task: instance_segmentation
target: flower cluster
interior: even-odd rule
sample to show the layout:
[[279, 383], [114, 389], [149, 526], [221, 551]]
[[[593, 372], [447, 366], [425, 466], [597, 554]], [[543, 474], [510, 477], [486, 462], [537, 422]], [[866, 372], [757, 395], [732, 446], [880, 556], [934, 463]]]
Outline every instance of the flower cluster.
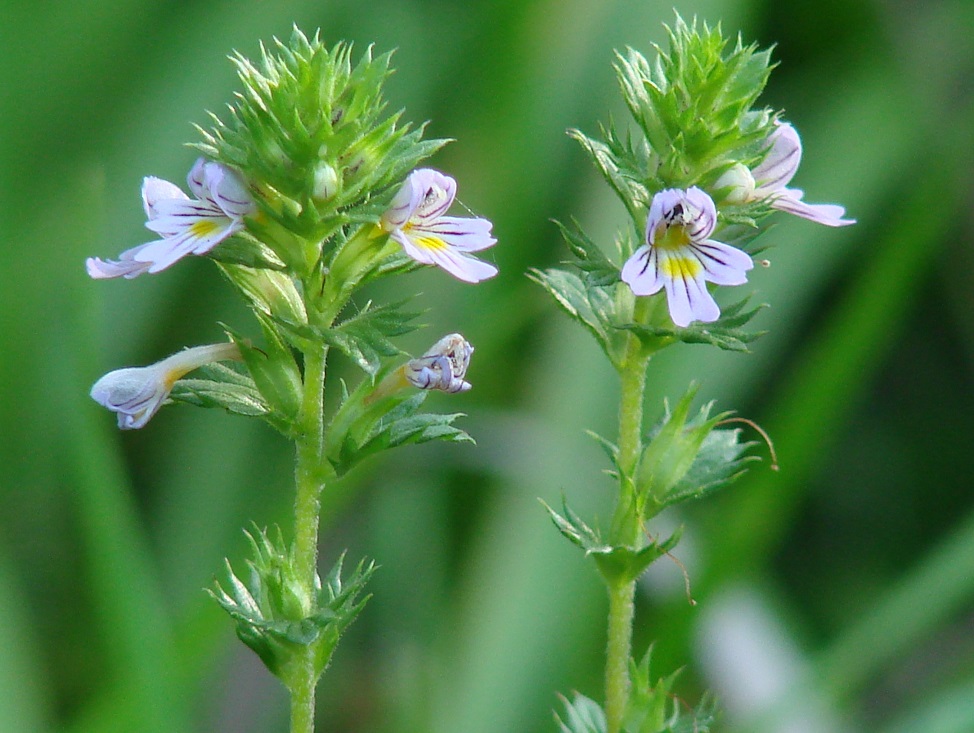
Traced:
[[[170, 182], [151, 176], [144, 179], [141, 192], [148, 228], [161, 238], [124, 251], [117, 260], [87, 259], [87, 273], [94, 279], [130, 278], [162, 271], [188, 255], [205, 255], [231, 236], [245, 230], [248, 217], [254, 216], [259, 207], [241, 175], [223, 164], [198, 158], [186, 180], [194, 199]], [[496, 275], [497, 267], [466, 254], [492, 247], [497, 241], [491, 234], [492, 224], [488, 219], [450, 216], [446, 213], [456, 198], [456, 180], [430, 168], [411, 171], [379, 220], [379, 230], [401, 246], [402, 252], [418, 263], [438, 266], [462, 281], [476, 283]], [[242, 358], [236, 344], [189, 349], [148, 367], [119, 369], [104, 376], [92, 387], [91, 397], [119, 414], [119, 427], [127, 429], [142, 428], [167, 400], [175, 382], [188, 372], [209, 362]], [[426, 354], [400, 367], [400, 385], [458, 393], [471, 387], [464, 377], [473, 348], [460, 336], [454, 333], [440, 340]], [[372, 250], [381, 254], [382, 248], [376, 245]]]
[[[675, 326], [686, 327], [693, 321], [709, 323], [720, 318], [720, 310], [705, 283], [728, 286], [741, 285], [747, 281], [746, 272], [753, 268], [753, 261], [745, 251], [710, 238], [718, 225], [718, 212], [713, 198], [699, 187], [693, 186], [687, 189], [666, 189], [655, 194], [651, 202], [645, 230], [645, 241], [624, 264], [620, 277], [638, 297], [665, 291], [670, 316]], [[844, 218], [845, 208], [831, 204], [809, 204], [802, 201], [803, 191], [786, 187], [797, 171], [802, 151], [800, 138], [792, 125], [778, 121], [768, 139], [766, 155], [752, 171], [737, 163], [714, 184], [715, 189], [731, 189], [725, 199], [730, 203], [763, 202], [773, 208], [828, 226], [844, 226], [856, 221]]]

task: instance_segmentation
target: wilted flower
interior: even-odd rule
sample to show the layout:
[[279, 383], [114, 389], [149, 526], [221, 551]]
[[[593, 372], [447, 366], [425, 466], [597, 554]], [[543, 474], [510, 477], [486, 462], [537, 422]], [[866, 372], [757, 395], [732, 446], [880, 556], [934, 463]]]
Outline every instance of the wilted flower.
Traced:
[[692, 321], [713, 322], [720, 316], [719, 308], [707, 288], [707, 282], [723, 285], [739, 285], [746, 282], [746, 272], [754, 266], [749, 255], [729, 245], [708, 238], [715, 229], [717, 217], [715, 205], [710, 196], [696, 186], [686, 190], [666, 189], [656, 194], [651, 203], [646, 230], [646, 244], [640, 247], [624, 265], [621, 277], [637, 296], [652, 295], [665, 288], [670, 317], [677, 326], [686, 327]]
[[732, 187], [727, 199], [735, 204], [766, 200], [771, 207], [828, 226], [836, 227], [854, 224], [855, 220], [843, 218], [846, 212], [843, 206], [831, 204], [809, 204], [803, 201], [803, 190], [786, 187], [797, 171], [802, 157], [802, 147], [799, 135], [791, 124], [779, 121], [768, 139], [770, 147], [763, 160], [751, 171], [739, 163], [721, 176], [715, 184], [715, 188]]
[[192, 370], [213, 362], [229, 359], [241, 359], [239, 350], [235, 343], [224, 343], [186, 349], [150, 366], [125, 368], [112, 371], [102, 377], [93, 385], [90, 394], [95, 401], [112, 411], [118, 413], [118, 425], [120, 429], [137, 429], [143, 427], [165, 402], [175, 382]]
[[431, 169], [417, 169], [411, 173], [381, 218], [381, 225], [412, 259], [424, 264], [437, 265], [462, 281], [476, 283], [496, 275], [498, 271], [496, 267], [464, 253], [483, 250], [495, 244], [497, 240], [490, 235], [492, 224], [488, 219], [445, 216], [455, 197], [457, 184], [454, 179]]
[[244, 227], [243, 217], [254, 213], [256, 206], [245, 186], [233, 172], [220, 164], [200, 158], [196, 162], [187, 177], [188, 186], [197, 199], [191, 199], [174, 184], [156, 177], [146, 177], [143, 182], [142, 197], [147, 219], [146, 227], [162, 237], [122, 252], [117, 261], [89, 258], [86, 262], [88, 274], [97, 279], [124, 277], [130, 279], [147, 272], [156, 273], [165, 269], [187, 255], [203, 255]]
[[454, 333], [443, 337], [420, 357], [408, 361], [397, 368], [388, 375], [383, 380], [368, 397], [366, 402], [370, 403], [388, 396], [410, 386], [421, 390], [438, 390], [450, 393], [464, 392], [471, 388], [471, 384], [464, 379], [474, 349], [460, 334]]
[[420, 357], [409, 361], [404, 367], [404, 376], [412, 386], [427, 390], [435, 389], [451, 393], [461, 392], [471, 389], [471, 384], [463, 380], [474, 348], [459, 334], [455, 333], [442, 338]]

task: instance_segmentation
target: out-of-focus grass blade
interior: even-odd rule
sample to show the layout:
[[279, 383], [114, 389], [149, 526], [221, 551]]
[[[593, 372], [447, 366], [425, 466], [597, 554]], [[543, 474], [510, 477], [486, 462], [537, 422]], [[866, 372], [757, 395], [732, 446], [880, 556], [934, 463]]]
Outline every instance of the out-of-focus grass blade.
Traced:
[[[551, 336], [540, 371], [549, 376], [534, 398], [545, 423], [521, 414], [470, 417], [471, 432], [479, 439], [473, 459], [498, 482], [493, 494], [495, 500], [482, 510], [460, 573], [457, 600], [435, 650], [439, 659], [431, 730], [473, 733], [548, 730], [556, 692], [566, 693], [600, 674], [605, 607], [605, 588], [591, 564], [554, 529], [536, 497], [558, 505], [564, 492], [573, 508], [588, 518], [599, 511], [608, 512], [603, 501], [611, 490], [611, 480], [600, 474], [604, 464], [602, 450], [584, 432], [585, 417], [599, 404], [611, 399], [616, 385], [609, 379], [595, 384], [577, 377], [599, 371], [603, 358], [596, 348], [586, 350], [590, 337], [566, 318]], [[595, 697], [602, 695], [599, 682], [584, 691]], [[579, 659], [585, 659], [586, 678], [578, 678]], [[559, 369], [570, 358], [574, 369]]]
[[[87, 573], [99, 638], [105, 639], [108, 683], [119, 680], [129, 685], [140, 710], [138, 730], [165, 732], [184, 727], [186, 710], [172, 689], [172, 639], [158, 577], [119, 454], [119, 437], [112, 419], [86, 397], [85, 390], [90, 372], [94, 324], [87, 318], [91, 308], [77, 307], [64, 310], [61, 325], [52, 329], [46, 366], [50, 370], [46, 381], [65, 418], [61, 424], [66, 462], [73, 486], [73, 497], [83, 542]], [[53, 241], [73, 237], [85, 238], [83, 233], [93, 231], [92, 212], [100, 211], [100, 187], [80, 175], [74, 187], [75, 201], [62, 201], [65, 216], [61, 227], [70, 222], [70, 231], [51, 232]], [[60, 294], [67, 302], [88, 303], [92, 296], [78, 288], [81, 277], [68, 277]]]
[[966, 680], [936, 695], [930, 696], [915, 708], [897, 717], [896, 721], [883, 728], [880, 733], [968, 733], [974, 729], [974, 680]]
[[0, 595], [3, 621], [0, 625], [0, 647], [3, 651], [0, 675], [0, 730], [21, 733], [42, 733], [49, 730], [51, 715], [39, 661], [34, 653], [37, 644], [26, 602], [14, 579], [14, 575], [8, 567], [9, 559], [0, 555]]
[[[897, 333], [894, 324], [900, 321], [930, 262], [952, 227], [952, 219], [943, 212], [956, 211], [969, 193], [970, 152], [971, 126], [960, 126], [939, 141], [945, 152], [936, 157], [943, 164], [913, 180], [912, 196], [891, 220], [878, 251], [882, 254], [850, 284], [833, 317], [818, 338], [809, 343], [800, 368], [774, 412], [783, 417], [769, 427], [778, 440], [779, 457], [791, 475], [783, 481], [776, 476], [756, 476], [726, 522], [731, 530], [720, 539], [720, 546], [727, 548], [717, 572], [734, 574], [735, 569], [751, 570], [767, 557], [787, 525], [800, 494], [801, 483], [819, 453], [828, 444], [831, 423], [840, 418]], [[974, 597], [974, 515], [921, 564], [818, 659], [814, 674], [824, 692], [847, 702], [886, 663], [909, 649]]]
[[884, 665], [918, 647], [937, 628], [950, 622], [955, 615], [974, 604], [974, 512], [955, 531], [921, 559], [916, 567], [838, 638], [817, 660], [817, 670], [824, 684], [835, 697], [849, 701]]
[[784, 393], [774, 401], [767, 427], [777, 444], [784, 480], [777, 474], [755, 473], [744, 492], [735, 492], [733, 508], [714, 529], [724, 562], [718, 561], [718, 574], [729, 563], [746, 569], [767, 556], [789, 524], [801, 495], [801, 486], [820, 452], [827, 446], [834, 424], [845, 414], [898, 333], [895, 324], [901, 322], [917, 289], [952, 225], [952, 219], [944, 213], [957, 210], [969, 189], [965, 181], [970, 156], [962, 153], [970, 143], [964, 129], [942, 138], [942, 154], [931, 156], [942, 165], [920, 171], [911, 179], [911, 197], [886, 219], [882, 243], [871, 250], [871, 257], [858, 259], [865, 264], [820, 334], [803, 348], [795, 374], [788, 381]]

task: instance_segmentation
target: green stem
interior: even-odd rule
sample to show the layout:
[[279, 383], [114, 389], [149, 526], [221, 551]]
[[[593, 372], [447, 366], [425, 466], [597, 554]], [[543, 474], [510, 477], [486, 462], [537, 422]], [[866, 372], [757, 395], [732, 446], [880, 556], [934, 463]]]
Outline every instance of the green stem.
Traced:
[[[300, 419], [301, 430], [297, 441], [294, 556], [296, 568], [309, 604], [308, 612], [312, 612], [315, 598], [320, 502], [320, 495], [323, 487], [322, 468], [324, 457], [324, 426], [323, 403], [327, 347], [322, 345], [304, 354], [304, 391]], [[304, 658], [296, 665], [299, 672], [290, 678], [291, 708], [291, 733], [313, 733], [315, 714], [315, 691], [317, 680], [313, 647], [307, 645], [303, 650]]]
[[[636, 469], [642, 449], [643, 408], [646, 380], [646, 370], [650, 355], [635, 335], [630, 334], [625, 357], [620, 371], [621, 381], [618, 456], [620, 491], [612, 528], [611, 544], [633, 547], [638, 545], [641, 529], [632, 477]], [[620, 733], [631, 687], [629, 664], [631, 656], [634, 609], [635, 580], [627, 581], [610, 580], [605, 688], [606, 702], [607, 733]], [[641, 324], [650, 316], [650, 298], [637, 298], [634, 307], [633, 320]]]
[[610, 586], [606, 670], [606, 703], [607, 733], [620, 733], [626, 706], [628, 702], [631, 685], [629, 663], [631, 652], [634, 604], [635, 581], [630, 581]]
[[290, 733], [314, 733], [315, 725], [315, 695], [316, 681], [312, 664], [310, 658], [307, 665], [311, 673], [295, 681], [290, 690], [291, 696], [291, 708]]

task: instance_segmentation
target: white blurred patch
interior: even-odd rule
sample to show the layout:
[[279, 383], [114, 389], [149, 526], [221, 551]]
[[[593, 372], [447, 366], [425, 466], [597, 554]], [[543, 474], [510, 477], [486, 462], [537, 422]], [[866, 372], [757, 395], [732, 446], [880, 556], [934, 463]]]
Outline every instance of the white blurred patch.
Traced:
[[845, 733], [848, 729], [819, 693], [808, 673], [808, 666], [783, 621], [766, 597], [754, 587], [737, 586], [707, 599], [697, 607], [701, 616], [697, 627], [696, 654], [708, 683], [720, 700], [720, 706], [734, 729], [772, 733]]

